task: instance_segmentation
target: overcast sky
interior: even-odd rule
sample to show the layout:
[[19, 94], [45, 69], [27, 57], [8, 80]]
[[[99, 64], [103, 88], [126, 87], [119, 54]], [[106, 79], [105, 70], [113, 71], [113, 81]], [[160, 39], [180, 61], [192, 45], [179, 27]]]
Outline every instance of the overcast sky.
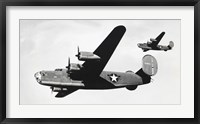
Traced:
[[[20, 104], [180, 104], [181, 101], [180, 96], [180, 84], [181, 86], [180, 77], [180, 32], [181, 20], [20, 20], [20, 97]], [[72, 63], [80, 63], [75, 56], [77, 53], [77, 46], [79, 46], [80, 50], [93, 52], [101, 43], [110, 32], [118, 25], [123, 25], [126, 27], [126, 31], [122, 39], [110, 60], [109, 61], [104, 70], [113, 71], [125, 72], [129, 70], [136, 72], [142, 67], [142, 57], [147, 54], [151, 54], [157, 59], [158, 65], [158, 71], [156, 75], [152, 77], [154, 81], [148, 84], [140, 86], [134, 91], [130, 91], [125, 88], [106, 90], [79, 90], [63, 98], [55, 98], [56, 93], [51, 94], [50, 87], [38, 84], [34, 77], [35, 73], [42, 70], [53, 70], [57, 68], [64, 68], [68, 63], [68, 57], [70, 57]], [[173, 41], [175, 45], [173, 49], [167, 52], [161, 51], [152, 51], [144, 52], [139, 48], [137, 47], [137, 43], [147, 42], [151, 38], [156, 38], [164, 30], [166, 33], [160, 43], [160, 45], [168, 45], [169, 41]]]

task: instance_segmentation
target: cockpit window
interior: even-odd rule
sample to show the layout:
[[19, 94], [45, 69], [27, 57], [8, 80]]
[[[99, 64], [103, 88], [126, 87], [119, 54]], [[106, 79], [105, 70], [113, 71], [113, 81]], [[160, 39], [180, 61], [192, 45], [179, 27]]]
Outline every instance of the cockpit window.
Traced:
[[42, 74], [40, 75], [45, 76], [45, 73], [43, 72], [40, 73]]

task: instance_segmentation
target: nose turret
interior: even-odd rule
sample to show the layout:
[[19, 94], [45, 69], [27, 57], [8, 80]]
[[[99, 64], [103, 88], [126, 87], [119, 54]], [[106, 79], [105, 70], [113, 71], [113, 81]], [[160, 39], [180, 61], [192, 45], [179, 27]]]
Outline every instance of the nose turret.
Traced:
[[137, 46], [140, 47], [141, 47], [141, 43], [138, 43]]
[[42, 83], [41, 82], [42, 75], [41, 72], [38, 72], [34, 74], [34, 76], [36, 79], [38, 83]]

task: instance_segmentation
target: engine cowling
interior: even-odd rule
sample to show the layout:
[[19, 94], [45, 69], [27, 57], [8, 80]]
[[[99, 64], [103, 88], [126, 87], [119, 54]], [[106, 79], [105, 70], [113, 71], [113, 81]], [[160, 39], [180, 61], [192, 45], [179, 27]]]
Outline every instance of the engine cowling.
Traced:
[[147, 40], [147, 44], [149, 45], [153, 42], [148, 41]]
[[150, 38], [150, 41], [154, 42], [158, 41], [156, 39], [152, 38]]
[[69, 71], [79, 71], [81, 69], [81, 65], [75, 63], [71, 63], [69, 69]]
[[78, 55], [76, 55], [80, 61], [94, 60], [100, 60], [101, 58], [97, 55], [91, 52], [79, 52]]

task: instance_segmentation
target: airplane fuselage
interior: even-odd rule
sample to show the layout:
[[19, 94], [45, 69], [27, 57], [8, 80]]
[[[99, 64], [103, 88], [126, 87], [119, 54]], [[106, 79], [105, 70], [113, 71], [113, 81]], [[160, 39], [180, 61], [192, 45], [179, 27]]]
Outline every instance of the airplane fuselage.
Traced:
[[144, 51], [153, 50], [161, 50], [166, 51], [171, 49], [167, 46], [159, 45], [154, 46], [150, 46], [146, 43], [139, 43], [138, 46], [140, 48]]
[[[64, 87], [68, 88], [71, 87], [75, 87], [79, 89], [110, 89], [124, 87], [134, 85], [142, 85], [143, 83], [142, 78], [136, 74], [132, 72], [128, 72], [124, 73], [120, 72], [104, 71], [97, 77], [94, 77], [84, 78], [84, 74], [80, 74], [80, 73], [81, 72], [76, 72], [69, 74], [67, 69], [62, 69], [58, 71], [42, 71], [37, 73], [37, 75], [41, 74], [41, 78], [39, 79], [38, 80], [39, 83], [43, 85], [57, 87]], [[70, 76], [72, 75], [76, 75], [76, 78], [77, 79], [72, 79], [74, 78]], [[77, 78], [77, 77], [79, 74], [79, 78]], [[80, 75], [81, 75], [83, 76], [80, 77]]]

